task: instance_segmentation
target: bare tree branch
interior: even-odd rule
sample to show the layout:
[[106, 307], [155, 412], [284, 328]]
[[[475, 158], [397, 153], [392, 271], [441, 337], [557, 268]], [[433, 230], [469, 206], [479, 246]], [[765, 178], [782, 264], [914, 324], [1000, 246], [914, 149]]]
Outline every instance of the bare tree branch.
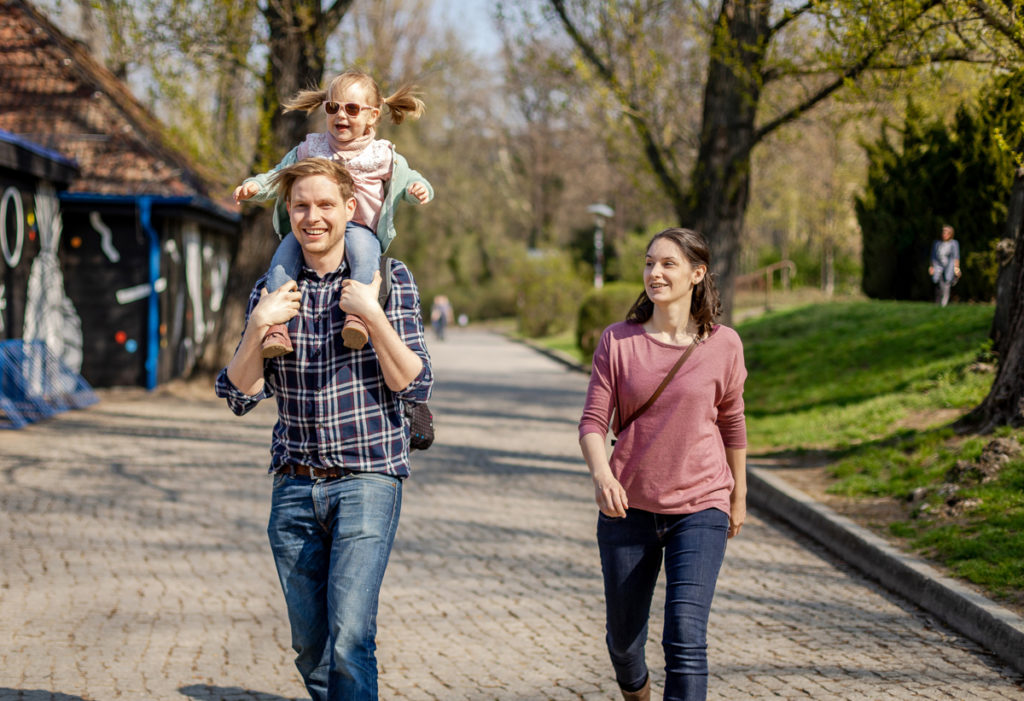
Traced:
[[807, 12], [814, 8], [817, 3], [808, 0], [804, 5], [791, 10], [787, 10], [779, 21], [768, 29], [768, 37], [771, 37], [780, 32], [791, 23]]
[[642, 108], [627, 93], [615, 74], [610, 64], [605, 62], [586, 38], [582, 34], [568, 15], [564, 0], [550, 0], [551, 5], [559, 17], [567, 33], [587, 61], [597, 72], [616, 96], [627, 115], [635, 126], [655, 175], [677, 205], [685, 201], [685, 195], [680, 187], [678, 178], [671, 171], [677, 169], [671, 152], [659, 145], [656, 141], [652, 127], [642, 116]]
[[[878, 42], [874, 48], [851, 65], [842, 70], [837, 77], [800, 103], [758, 128], [754, 133], [753, 142], [757, 143], [782, 126], [794, 120], [833, 94], [851, 80], [876, 67], [875, 60], [892, 42], [901, 29], [897, 28], [885, 39]], [[935, 7], [941, 5], [941, 0], [929, 0], [913, 17], [906, 19], [901, 26], [909, 26]]]

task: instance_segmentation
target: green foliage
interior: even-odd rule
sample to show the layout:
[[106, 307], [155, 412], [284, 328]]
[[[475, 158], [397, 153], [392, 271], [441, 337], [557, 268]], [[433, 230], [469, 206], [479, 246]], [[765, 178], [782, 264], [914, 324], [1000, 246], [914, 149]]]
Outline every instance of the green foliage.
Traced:
[[960, 246], [964, 275], [955, 292], [963, 299], [988, 301], [994, 297], [995, 259], [989, 253], [993, 241], [1002, 236], [1014, 171], [1013, 155], [1003, 148], [999, 135], [1005, 132], [1019, 135], [1024, 112], [1024, 72], [996, 78], [975, 107], [961, 106], [950, 125], [928, 117], [914, 102], [909, 103], [900, 142], [893, 144], [887, 132], [876, 143], [865, 146], [869, 159], [868, 181], [864, 194], [855, 204], [863, 236], [864, 292], [874, 298], [929, 300], [934, 294], [927, 270], [932, 242], [937, 239], [942, 222], [954, 226]]
[[579, 307], [576, 329], [576, 342], [584, 359], [584, 363], [589, 365], [603, 330], [610, 324], [624, 320], [627, 312], [643, 289], [635, 283], [618, 282], [607, 284], [600, 289], [594, 289], [587, 293]]
[[586, 286], [576, 273], [569, 254], [558, 251], [540, 251], [535, 254], [528, 255], [517, 264], [515, 276], [518, 288], [517, 305], [517, 324], [519, 332], [530, 338], [550, 335], [569, 328], [575, 315], [577, 306]]

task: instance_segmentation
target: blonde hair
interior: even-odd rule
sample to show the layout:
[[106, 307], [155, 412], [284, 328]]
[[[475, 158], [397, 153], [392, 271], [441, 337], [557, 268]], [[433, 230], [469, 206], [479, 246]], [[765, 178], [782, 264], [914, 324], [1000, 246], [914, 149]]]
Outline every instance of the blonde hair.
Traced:
[[301, 90], [294, 96], [283, 103], [284, 112], [303, 110], [308, 114], [330, 99], [331, 94], [343, 91], [352, 85], [359, 84], [367, 90], [370, 105], [382, 111], [386, 105], [393, 124], [401, 124], [406, 118], [417, 119], [425, 112], [425, 105], [416, 92], [416, 86], [405, 84], [389, 97], [382, 97], [379, 87], [372, 77], [363, 72], [351, 70], [343, 73], [331, 80], [326, 89], [320, 90], [309, 89]]
[[271, 177], [271, 185], [276, 188], [279, 197], [289, 201], [293, 187], [296, 181], [304, 177], [319, 176], [324, 176], [336, 183], [339, 189], [339, 193], [345, 201], [353, 199], [355, 189], [354, 182], [348, 170], [338, 162], [323, 158], [306, 158], [279, 170]]

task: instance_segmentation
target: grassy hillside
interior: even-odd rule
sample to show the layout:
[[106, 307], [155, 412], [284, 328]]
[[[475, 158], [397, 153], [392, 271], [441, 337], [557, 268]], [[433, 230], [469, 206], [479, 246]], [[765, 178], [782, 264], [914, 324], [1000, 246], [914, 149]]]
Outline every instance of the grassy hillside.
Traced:
[[993, 436], [957, 436], [950, 423], [984, 398], [992, 381], [987, 336], [994, 308], [984, 305], [960, 305], [944, 308], [918, 303], [861, 301], [812, 305], [767, 315], [738, 325], [744, 344], [749, 375], [745, 392], [751, 455], [822, 450], [831, 461], [832, 493], [854, 498], [883, 496], [900, 504], [902, 516], [889, 523], [889, 531], [915, 550], [949, 567], [954, 573], [987, 588], [992, 595], [1018, 605], [1024, 604], [1024, 461], [1018, 452], [1024, 431], [1006, 429]]

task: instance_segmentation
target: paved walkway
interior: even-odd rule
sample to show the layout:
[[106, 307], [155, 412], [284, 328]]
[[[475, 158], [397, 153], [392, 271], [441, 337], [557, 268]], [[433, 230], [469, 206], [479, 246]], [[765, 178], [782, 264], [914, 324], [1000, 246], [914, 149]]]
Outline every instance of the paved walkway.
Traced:
[[[284, 608], [265, 537], [270, 484], [263, 472], [274, 412], [268, 405], [239, 420], [214, 398], [193, 400], [120, 389], [104, 393], [102, 403], [0, 436], [0, 699], [76, 701], [118, 699], [276, 701], [304, 698], [291, 662]], [[594, 539], [595, 509], [574, 434], [587, 379], [522, 346], [479, 332], [458, 332], [432, 347], [439, 383], [434, 402], [440, 439], [427, 453], [416, 453], [394, 556], [384, 583], [379, 634], [382, 699], [514, 700], [618, 698], [602, 642], [601, 585]], [[755, 516], [729, 547], [711, 620], [711, 699], [1024, 699], [1022, 682], [975, 646], [877, 588], [793, 534]], [[657, 615], [648, 655], [659, 660]]]

